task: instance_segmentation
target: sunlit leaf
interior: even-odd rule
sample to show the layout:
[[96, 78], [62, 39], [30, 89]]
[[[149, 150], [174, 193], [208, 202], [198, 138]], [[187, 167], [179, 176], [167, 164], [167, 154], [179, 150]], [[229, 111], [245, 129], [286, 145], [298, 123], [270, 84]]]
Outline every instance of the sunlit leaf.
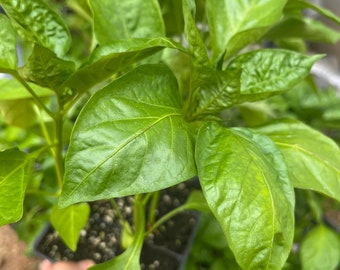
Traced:
[[78, 240], [80, 235], [80, 231], [84, 228], [88, 220], [90, 212], [90, 206], [86, 203], [82, 203], [80, 204], [72, 205], [66, 208], [60, 209], [56, 206], [52, 207], [51, 218], [51, 222], [56, 231], [60, 234], [59, 235], [71, 250], [75, 251], [77, 247]]
[[274, 1], [262, 0], [206, 0], [206, 9], [209, 26], [209, 29], [211, 36], [213, 60], [216, 62], [224, 53], [226, 50], [226, 56], [229, 56], [236, 52], [243, 47], [259, 39], [267, 30], [271, 26], [281, 17], [283, 9], [286, 3], [286, 0], [278, 0]]
[[26, 154], [22, 152], [17, 149], [9, 149], [0, 153], [0, 222], [0, 226], [18, 221], [22, 217], [23, 213], [23, 205], [26, 187], [27, 186], [28, 176], [32, 168], [32, 163], [30, 158]]
[[0, 3], [7, 15], [21, 27], [21, 30], [25, 32], [28, 36], [32, 37], [41, 45], [48, 48], [53, 51], [59, 56], [65, 54], [69, 48], [71, 41], [69, 31], [61, 17], [54, 11], [42, 0], [22, 0], [18, 1], [6, 0], [1, 0]]
[[294, 187], [298, 188], [314, 190], [334, 198], [340, 201], [340, 151], [338, 145], [333, 141], [321, 133], [311, 128], [300, 122], [292, 121], [282, 121], [259, 128], [259, 131], [265, 134], [271, 138], [281, 150], [285, 158]]
[[15, 70], [17, 67], [16, 43], [16, 34], [11, 24], [7, 18], [2, 14], [0, 14], [0, 41], [1, 39], [0, 46], [0, 71], [5, 70], [3, 69]]
[[308, 56], [291, 51], [281, 50], [263, 49], [242, 54], [233, 59], [227, 67], [226, 72], [233, 73], [238, 75], [240, 72], [240, 96], [237, 102], [240, 103], [250, 101], [254, 101], [267, 98], [273, 95], [279, 94], [289, 89], [309, 75], [310, 70], [313, 64], [323, 56], [319, 55]]
[[227, 129], [210, 122], [202, 126], [197, 138], [196, 149], [196, 160], [199, 179], [209, 206], [220, 223], [238, 263], [244, 269], [281, 269], [290, 252], [293, 238], [294, 226], [294, 192], [288, 176], [288, 172], [282, 155], [273, 142], [265, 136], [247, 129], [239, 128]]
[[145, 65], [137, 68], [95, 94], [86, 105], [80, 114], [74, 128], [66, 160], [66, 171], [63, 189], [59, 203], [62, 207], [76, 202], [116, 197], [159, 190], [173, 185], [195, 176], [196, 172], [193, 155], [193, 147], [187, 124], [182, 118], [180, 110], [180, 99], [176, 80], [170, 70], [162, 65]]
[[109, 44], [117, 40], [135, 38], [148, 38], [161, 37], [165, 35], [165, 30], [160, 8], [157, 0], [90, 0], [89, 3], [93, 12], [95, 34], [98, 41], [101, 45]]

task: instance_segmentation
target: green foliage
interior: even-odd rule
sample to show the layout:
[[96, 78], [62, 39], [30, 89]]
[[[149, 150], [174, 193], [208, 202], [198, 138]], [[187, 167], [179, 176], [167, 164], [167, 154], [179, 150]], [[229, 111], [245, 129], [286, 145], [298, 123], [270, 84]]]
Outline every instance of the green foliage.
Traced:
[[86, 203], [72, 205], [64, 209], [60, 209], [56, 206], [53, 207], [51, 213], [51, 222], [54, 228], [58, 231], [60, 236], [71, 249], [71, 250], [75, 251], [77, 247], [77, 243], [82, 229], [86, 224], [90, 213], [90, 206]]
[[32, 164], [31, 160], [28, 155], [22, 152], [17, 149], [13, 148], [0, 152], [0, 191], [2, 195], [0, 199], [0, 226], [6, 224], [15, 222], [21, 219], [23, 214], [23, 203], [25, 195], [25, 191], [27, 184], [29, 178], [31, 174]]
[[[340, 260], [340, 238], [338, 234], [323, 225], [319, 225], [309, 232], [302, 244], [301, 249], [301, 253], [302, 269], [318, 270], [319, 269], [336, 269]], [[322, 262], [322, 265], [319, 263]]]
[[[324, 135], [339, 134], [339, 97], [330, 91], [319, 92], [309, 74], [311, 66], [323, 56], [303, 54], [307, 47], [305, 41], [335, 43], [340, 39], [340, 33], [318, 21], [305, 17], [302, 11], [308, 7], [339, 25], [340, 19], [330, 11], [301, 0], [204, 0], [163, 1], [149, 0], [66, 1], [68, 5], [51, 0], [0, 0], [5, 15], [0, 15], [0, 72], [11, 75], [0, 79], [0, 218], [0, 225], [21, 221], [17, 231], [33, 233], [47, 217], [69, 247], [76, 250], [79, 233], [87, 221], [89, 213], [87, 202], [130, 195], [135, 196], [133, 226], [122, 220], [128, 240], [123, 243], [124, 253], [91, 269], [140, 269], [139, 261], [144, 237], [163, 222], [181, 211], [192, 209], [203, 212], [204, 216], [187, 268], [194, 269], [199, 264], [213, 269], [253, 269], [311, 269], [334, 269], [339, 261], [339, 240], [334, 231], [323, 224], [323, 213], [330, 204], [338, 205], [340, 175], [338, 138]], [[156, 220], [147, 209], [155, 207], [159, 191], [190, 179], [198, 175], [202, 191], [194, 191], [184, 204]], [[268, 41], [282, 48], [264, 48]]]
[[4, 15], [0, 14], [0, 22], [1, 26], [0, 35], [1, 39], [0, 50], [0, 54], [4, 57], [1, 57], [0, 62], [0, 71], [4, 71], [6, 69], [13, 69], [15, 70], [17, 66], [16, 43], [16, 34], [10, 22]]
[[294, 228], [294, 218], [293, 214], [294, 204], [294, 194], [282, 156], [271, 140], [264, 136], [245, 129], [236, 128], [228, 130], [213, 123], [208, 123], [201, 128], [197, 138], [196, 151], [196, 161], [198, 169], [198, 174], [207, 202], [221, 225], [228, 240], [230, 247], [234, 252], [238, 263], [244, 269], [281, 269], [290, 251]]
[[[167, 67], [155, 65], [144, 65], [135, 69], [96, 93], [86, 105], [80, 114], [74, 128], [66, 160], [66, 166], [65, 181], [59, 204], [65, 206], [82, 201], [123, 196], [160, 190], [191, 178], [196, 174], [193, 152], [193, 144], [187, 123], [183, 120], [180, 110], [180, 99], [175, 78]], [[157, 165], [157, 170], [153, 169]]]

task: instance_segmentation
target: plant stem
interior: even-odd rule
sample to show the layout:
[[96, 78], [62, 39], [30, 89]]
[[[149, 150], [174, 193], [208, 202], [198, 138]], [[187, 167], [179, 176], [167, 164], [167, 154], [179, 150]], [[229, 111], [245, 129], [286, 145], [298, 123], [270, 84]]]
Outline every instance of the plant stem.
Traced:
[[145, 236], [147, 237], [149, 235], [156, 229], [165, 222], [174, 216], [183, 211], [189, 208], [190, 208], [187, 204], [183, 204], [185, 205], [180, 206], [177, 208], [176, 208], [164, 215], [152, 225], [150, 229], [146, 232]]
[[61, 106], [60, 104], [59, 109], [55, 119], [56, 133], [56, 138], [55, 159], [55, 166], [57, 177], [59, 189], [61, 190], [63, 182], [64, 171], [63, 152], [62, 136], [63, 134], [63, 115]]
[[154, 224], [155, 220], [156, 211], [160, 195], [160, 193], [161, 192], [157, 191], [153, 193], [152, 194], [150, 205], [148, 218], [147, 223], [148, 226], [152, 226]]
[[22, 79], [18, 72], [13, 72], [9, 73], [22, 84], [28, 91], [32, 96], [32, 97], [39, 107], [40, 107], [53, 119], [55, 119], [55, 115], [52, 112], [52, 111], [47, 108], [40, 99], [34, 91], [24, 79]]
[[116, 199], [110, 199], [111, 204], [114, 209], [116, 210], [119, 220], [121, 220], [122, 224], [125, 220], [120, 210], [118, 205], [115, 200]]

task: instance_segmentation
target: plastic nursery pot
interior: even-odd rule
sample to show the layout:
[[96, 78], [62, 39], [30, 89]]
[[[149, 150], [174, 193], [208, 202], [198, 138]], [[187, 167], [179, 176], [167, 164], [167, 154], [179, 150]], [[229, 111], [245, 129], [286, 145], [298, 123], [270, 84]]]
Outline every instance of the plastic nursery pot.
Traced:
[[[50, 224], [47, 225], [34, 243], [34, 250], [37, 256], [41, 258], [48, 259], [52, 261], [67, 260], [77, 261], [85, 259], [92, 259], [97, 263], [101, 263], [107, 261], [123, 252], [120, 242], [121, 240], [122, 226], [115, 209], [112, 205], [112, 201], [104, 200], [90, 203], [91, 211], [88, 223], [81, 232], [76, 252], [72, 252], [64, 243]], [[184, 211], [171, 218], [160, 226], [145, 239], [141, 254], [140, 264], [142, 269], [180, 270], [184, 269], [190, 248], [194, 238], [197, 226], [198, 213], [191, 211]], [[191, 182], [187, 182], [165, 190], [161, 191], [156, 216], [158, 218], [184, 203], [192, 189]], [[128, 222], [132, 223], [133, 196], [115, 199], [116, 204], [119, 208], [122, 215]]]

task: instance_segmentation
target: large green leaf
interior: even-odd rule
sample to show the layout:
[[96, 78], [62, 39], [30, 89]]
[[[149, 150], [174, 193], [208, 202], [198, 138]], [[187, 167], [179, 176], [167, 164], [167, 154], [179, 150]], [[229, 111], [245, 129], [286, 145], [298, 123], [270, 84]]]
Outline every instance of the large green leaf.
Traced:
[[178, 43], [166, 38], [156, 38], [152, 39], [138, 39], [120, 40], [106, 46], [101, 46], [93, 52], [89, 61], [87, 64], [78, 70], [63, 84], [74, 92], [85, 92], [95, 85], [110, 77], [110, 76], [147, 57], [154, 54], [164, 48], [172, 48], [182, 50], [184, 50]]
[[294, 192], [288, 176], [288, 172], [282, 155], [273, 142], [268, 138], [251, 130], [239, 128], [229, 129], [224, 128], [212, 122], [203, 125], [199, 132], [196, 145], [196, 160], [199, 179], [209, 206], [220, 223], [238, 263], [244, 269], [281, 269], [290, 252], [293, 238], [294, 226]]
[[22, 152], [17, 149], [9, 149], [0, 153], [0, 222], [0, 226], [18, 221], [22, 217], [23, 213], [23, 204], [28, 177], [32, 168], [32, 163], [30, 158], [26, 154]]
[[137, 68], [95, 94], [86, 105], [80, 114], [75, 125], [66, 159], [66, 170], [62, 194], [59, 202], [61, 206], [66, 206], [76, 202], [116, 197], [159, 190], [176, 184], [192, 177], [196, 174], [193, 153], [192, 141], [187, 126], [180, 113], [180, 99], [176, 80], [170, 70], [162, 65], [145, 65]]
[[302, 123], [294, 121], [281, 121], [259, 128], [259, 131], [265, 134], [271, 138], [281, 150], [288, 166], [292, 182], [294, 187], [298, 188], [314, 190], [334, 198], [340, 201], [340, 153], [339, 148], [335, 142], [321, 133], [309, 127]]
[[301, 246], [301, 253], [302, 270], [329, 270], [338, 269], [337, 266], [339, 266], [340, 258], [340, 240], [339, 235], [330, 229], [323, 225], [319, 225], [308, 233]]
[[65, 24], [59, 15], [54, 11], [42, 0], [20, 0], [16, 1], [8, 0], [0, 0], [0, 3], [8, 16], [16, 23], [21, 26], [21, 30], [25, 32], [28, 36], [32, 37], [41, 45], [48, 48], [53, 51], [59, 56], [64, 54], [69, 48], [71, 41], [69, 31]]
[[277, 0], [273, 1], [269, 0], [206, 0], [206, 9], [211, 37], [213, 60], [216, 61], [226, 52], [227, 57], [233, 54], [243, 47], [257, 40], [265, 33], [267, 29], [280, 19], [286, 0]]
[[28, 81], [33, 82], [41, 86], [50, 88], [57, 92], [60, 92], [60, 87], [65, 80], [75, 71], [75, 63], [71, 61], [62, 60], [56, 56], [53, 52], [48, 49], [37, 44], [35, 44], [32, 53], [28, 59], [26, 63], [20, 70], [21, 75]]
[[240, 96], [236, 103], [240, 103], [250, 101], [255, 101], [267, 98], [273, 95], [276, 95], [288, 90], [304, 78], [307, 77], [313, 64], [323, 56], [319, 55], [308, 56], [298, 53], [290, 51], [273, 49], [261, 49], [263, 50], [252, 51], [238, 56], [230, 62], [225, 71], [240, 76]]
[[[7, 100], [9, 100], [24, 99], [33, 97], [31, 95], [24, 86], [15, 79], [11, 78], [0, 78], [0, 101]], [[36, 95], [40, 97], [47, 96], [49, 96], [54, 93], [50, 90], [33, 84], [29, 84], [31, 88], [35, 91]]]
[[94, 29], [97, 40], [102, 45], [109, 44], [116, 40], [135, 38], [151, 38], [165, 36], [165, 32], [163, 20], [159, 5], [157, 0], [90, 0], [89, 3], [93, 11]]
[[0, 14], [0, 41], [1, 39], [0, 46], [0, 72], [4, 70], [5, 69], [15, 70], [17, 67], [16, 43], [16, 34], [9, 20], [2, 14]]
[[52, 207], [51, 218], [51, 222], [53, 226], [63, 240], [71, 250], [75, 251], [77, 247], [78, 239], [79, 241], [80, 232], [84, 227], [87, 223], [90, 212], [90, 206], [86, 203], [82, 203], [80, 204], [72, 205], [66, 208], [60, 209], [56, 206]]
[[310, 18], [306, 18], [294, 16], [288, 16], [266, 34], [266, 38], [277, 40], [289, 38], [301, 38], [305, 40], [317, 42], [329, 43], [334, 44], [340, 39], [340, 33], [327, 26], [321, 22]]

